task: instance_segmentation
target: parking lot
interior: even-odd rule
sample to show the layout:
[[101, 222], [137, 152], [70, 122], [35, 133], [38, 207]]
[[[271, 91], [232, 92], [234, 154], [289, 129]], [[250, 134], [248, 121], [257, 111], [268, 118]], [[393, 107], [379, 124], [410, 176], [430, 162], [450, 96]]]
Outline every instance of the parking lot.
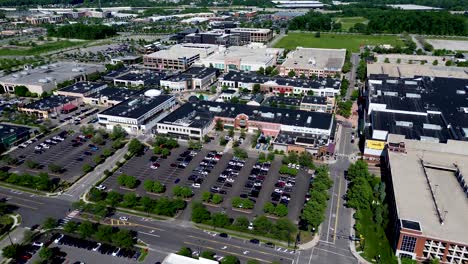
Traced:
[[[36, 174], [40, 172], [46, 172], [53, 177], [68, 182], [75, 182], [83, 173], [82, 168], [84, 164], [95, 165], [94, 158], [102, 154], [104, 149], [110, 149], [112, 144], [111, 139], [104, 139], [104, 145], [97, 146], [90, 142], [91, 135], [84, 135], [80, 133], [69, 134], [64, 130], [54, 133], [42, 138], [28, 141], [25, 145], [27, 146], [14, 150], [10, 155], [17, 158], [20, 161], [18, 166], [11, 168], [10, 172]], [[48, 166], [52, 164], [62, 167], [62, 172], [52, 172]], [[31, 169], [31, 161], [38, 164]]]
[[[166, 190], [165, 194], [172, 195], [171, 189], [176, 185], [184, 185], [187, 181], [189, 172], [198, 164], [202, 161], [203, 154], [196, 151], [190, 150], [186, 147], [180, 147], [172, 150], [170, 155], [166, 158], [161, 158], [154, 155], [152, 149], [147, 149], [142, 155], [133, 157], [126, 163], [113, 175], [107, 178], [103, 184], [108, 189], [118, 191], [122, 193], [130, 192], [135, 192], [142, 197], [146, 195], [143, 184], [145, 180], [155, 180], [159, 181], [166, 186]], [[125, 174], [136, 177], [140, 183], [135, 190], [129, 190], [120, 187], [117, 181], [118, 175]]]

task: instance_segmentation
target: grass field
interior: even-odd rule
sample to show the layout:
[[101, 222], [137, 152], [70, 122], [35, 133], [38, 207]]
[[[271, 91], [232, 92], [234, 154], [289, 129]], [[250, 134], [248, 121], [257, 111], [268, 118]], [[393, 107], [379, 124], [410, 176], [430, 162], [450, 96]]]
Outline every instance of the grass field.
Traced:
[[1, 48], [0, 51], [0, 56], [29, 56], [38, 55], [56, 50], [58, 50], [75, 46], [82, 45], [88, 42], [83, 41], [81, 42], [74, 42], [66, 40], [61, 41], [53, 42], [50, 43], [39, 45], [38, 46], [25, 49], [15, 49]]
[[362, 23], [367, 24], [369, 20], [363, 17], [334, 17], [333, 20], [334, 22], [343, 24], [342, 25], [342, 30], [347, 31], [356, 24], [358, 23]]
[[279, 40], [275, 47], [279, 48], [294, 49], [299, 46], [301, 47], [320, 48], [326, 48], [339, 49], [344, 48], [353, 52], [358, 52], [361, 45], [370, 45], [389, 44], [393, 46], [399, 45], [402, 46], [404, 45], [403, 41], [396, 36], [381, 36], [359, 35], [333, 34], [321, 34], [320, 38], [316, 38], [313, 33], [289, 33], [288, 35]]

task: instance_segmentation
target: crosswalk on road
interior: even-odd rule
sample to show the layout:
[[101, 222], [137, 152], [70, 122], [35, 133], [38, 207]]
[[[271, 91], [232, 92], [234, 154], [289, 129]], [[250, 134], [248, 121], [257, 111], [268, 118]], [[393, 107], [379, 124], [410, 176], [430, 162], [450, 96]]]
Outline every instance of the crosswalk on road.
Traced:
[[79, 214], [79, 210], [76, 210], [72, 211], [68, 214], [67, 215], [61, 222], [60, 225], [61, 226], [65, 225], [67, 223], [77, 215]]

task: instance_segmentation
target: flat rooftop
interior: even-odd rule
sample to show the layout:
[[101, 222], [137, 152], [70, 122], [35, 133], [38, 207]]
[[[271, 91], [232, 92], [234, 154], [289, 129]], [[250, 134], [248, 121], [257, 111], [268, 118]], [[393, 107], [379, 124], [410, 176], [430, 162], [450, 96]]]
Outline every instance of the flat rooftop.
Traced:
[[110, 100], [115, 101], [123, 101], [127, 100], [132, 96], [141, 92], [141, 91], [133, 89], [129, 89], [116, 87], [108, 87], [96, 92], [91, 94], [86, 97], [92, 98], [96, 98], [107, 97], [109, 101]]
[[135, 82], [138, 81], [142, 81], [146, 84], [144, 85], [149, 85], [154, 84], [159, 85], [159, 81], [167, 76], [166, 72], [155, 71], [151, 71], [147, 70], [149, 71], [134, 71], [122, 74], [117, 77], [114, 78], [114, 80], [121, 81], [131, 81]]
[[74, 84], [63, 88], [58, 91], [60, 91], [79, 94], [84, 94], [90, 92], [92, 92], [97, 89], [101, 87], [106, 85], [105, 83], [101, 83], [83, 82], [78, 82]]
[[33, 128], [24, 126], [7, 124], [3, 123], [0, 123], [0, 138], [3, 138], [8, 137], [13, 134], [17, 135], [21, 135], [25, 133], [27, 133], [31, 130], [33, 130]]
[[[378, 74], [385, 74], [391, 77], [397, 77], [412, 78], [416, 76], [443, 77], [459, 78], [468, 79], [468, 67], [449, 67], [441, 65], [434, 66], [431, 61], [423, 65], [415, 63], [416, 64], [407, 64], [385, 63], [381, 62], [373, 63], [367, 65], [367, 76]], [[443, 63], [440, 59], [438, 63]]]
[[57, 95], [51, 95], [51, 96], [32, 102], [20, 108], [31, 109], [46, 111], [56, 107], [59, 107], [74, 101], [78, 98], [74, 97]]
[[173, 46], [166, 50], [161, 50], [144, 56], [151, 58], [156, 58], [176, 60], [186, 57], [190, 58], [199, 55], [201, 59], [213, 53], [217, 49], [217, 45], [205, 44], [196, 44], [186, 43], [184, 44], [178, 44]]
[[341, 82], [339, 79], [327, 78], [320, 77], [314, 80], [305, 78], [297, 78], [281, 77], [277, 76], [273, 77], [258, 74], [257, 72], [241, 71], [232, 71], [230, 70], [227, 74], [223, 76], [223, 80], [230, 81], [235, 81], [245, 83], [260, 83], [258, 84], [268, 83], [278, 85], [307, 88], [320, 89], [331, 88], [339, 90], [341, 86]]
[[468, 195], [455, 175], [455, 171], [457, 167], [464, 176], [466, 183], [468, 174], [468, 142], [454, 141], [450, 140], [445, 144], [402, 139], [401, 136], [390, 136], [389, 142], [399, 143], [404, 141], [407, 153], [389, 151], [389, 161], [398, 216], [400, 220], [406, 220], [419, 223], [420, 229], [424, 235], [432, 238], [457, 242], [463, 244], [468, 244], [468, 230], [466, 226], [468, 215]]
[[206, 60], [215, 61], [219, 61], [223, 63], [226, 60], [235, 60], [240, 59], [242, 63], [262, 64], [271, 65], [276, 62], [276, 57], [284, 52], [284, 49], [274, 48], [253, 47], [241, 46], [231, 46], [225, 49], [221, 48], [216, 52], [206, 58]]
[[200, 78], [202, 79], [211, 75], [214, 74], [218, 75], [219, 71], [218, 69], [209, 67], [191, 67], [182, 74], [184, 74], [196, 79]]
[[390, 134], [404, 135], [406, 139], [423, 140], [432, 140], [438, 142], [447, 142], [447, 140], [451, 138], [450, 133], [443, 119], [442, 115], [438, 114], [418, 115], [399, 113], [373, 111], [370, 116], [372, 124], [372, 129], [386, 131]]
[[451, 139], [464, 140], [468, 140], [468, 79], [445, 78], [437, 77], [433, 78], [427, 77], [403, 78], [390, 78], [386, 76], [371, 76], [368, 82], [369, 86], [370, 109], [377, 111], [385, 111], [402, 112], [421, 115], [431, 113], [439, 113], [442, 117], [444, 124], [450, 131]]
[[327, 99], [326, 97], [316, 96], [304, 96], [301, 103], [310, 104], [317, 104], [326, 105], [327, 103]]
[[230, 33], [243, 32], [260, 33], [267, 33], [271, 32], [271, 29], [259, 28], [241, 28], [240, 27], [236, 28], [228, 29], [232, 32]]
[[20, 72], [11, 74], [0, 78], [0, 83], [5, 83], [22, 85], [34, 85], [52, 83], [60, 83], [67, 80], [73, 79], [78, 76], [85, 75], [96, 72], [103, 71], [104, 67], [103, 65], [86, 63], [64, 62], [59, 62], [51, 64], [40, 66], [36, 68], [28, 70], [24, 70]]
[[297, 47], [297, 49], [288, 53], [287, 57], [282, 66], [289, 68], [312, 69], [310, 68], [329, 70], [337, 71], [342, 69], [345, 61], [346, 49], [330, 49], [308, 48]]
[[313, 112], [280, 108], [276, 108], [264, 106], [254, 106], [221, 102], [205, 101], [200, 101], [195, 103], [187, 103], [182, 106], [164, 118], [160, 123], [173, 123], [179, 120], [186, 119], [188, 123], [192, 122], [197, 125], [197, 115], [203, 113], [207, 118], [211, 118], [215, 116], [230, 118], [234, 118], [241, 114], [249, 115], [249, 120], [253, 120], [261, 122], [273, 123], [292, 126], [314, 128], [328, 130], [332, 123], [333, 116], [327, 113]]
[[162, 95], [150, 97], [146, 96], [143, 93], [138, 95], [134, 96], [129, 99], [118, 104], [98, 114], [101, 115], [116, 116], [121, 117], [138, 119], [149, 111], [155, 108], [173, 97], [174, 96], [168, 95]]

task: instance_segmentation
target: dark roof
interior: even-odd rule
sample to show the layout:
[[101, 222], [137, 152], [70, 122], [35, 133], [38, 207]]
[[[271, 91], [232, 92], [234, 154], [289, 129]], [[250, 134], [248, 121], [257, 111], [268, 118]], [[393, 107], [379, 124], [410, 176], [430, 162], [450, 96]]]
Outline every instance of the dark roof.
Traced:
[[222, 92], [222, 93], [227, 94], [235, 94], [237, 91], [234, 89], [227, 89], [223, 91]]
[[197, 96], [193, 95], [188, 98], [188, 102], [197, 102], [199, 99]]
[[276, 102], [279, 106], [279, 104], [283, 104], [293, 106], [299, 106], [301, 102], [301, 98], [295, 97], [277, 96], [272, 96], [268, 98], [267, 99], [264, 103], [266, 105], [271, 105], [272, 102]]
[[107, 85], [103, 83], [81, 82], [78, 82], [74, 84], [63, 88], [58, 91], [77, 93], [78, 94], [84, 94], [90, 92], [92, 92], [101, 87], [105, 85]]
[[116, 87], [108, 87], [106, 88], [101, 90], [86, 97], [97, 98], [99, 98], [104, 96], [113, 101], [124, 101], [128, 99], [132, 96], [136, 94], [141, 92], [141, 91], [133, 89], [129, 89]]
[[319, 104], [326, 105], [327, 103], [327, 99], [326, 97], [314, 96], [304, 96], [302, 99], [302, 103], [311, 104]]
[[147, 85], [159, 85], [161, 79], [167, 78], [167, 74], [165, 72], [155, 71], [144, 71], [142, 72], [129, 72], [119, 76], [115, 78], [116, 80], [135, 81], [142, 81]]
[[198, 33], [199, 31], [199, 29], [197, 28], [188, 28], [186, 29], [185, 29], [177, 33], [177, 34], [182, 35], [186, 35], [194, 33]]
[[183, 74], [191, 76], [193, 78], [204, 78], [213, 74], [217, 75], [219, 74], [219, 70], [215, 68], [207, 67], [192, 67], [183, 73]]
[[310, 146], [319, 147], [328, 144], [328, 141], [329, 137], [324, 135], [319, 136], [300, 133], [294, 132], [281, 131], [277, 136], [275, 139], [275, 144], [279, 144], [290, 145], [300, 144], [304, 145], [305, 144]]
[[468, 140], [468, 80], [464, 79], [446, 78], [438, 77], [432, 78], [426, 77], [404, 78], [390, 78], [380, 75], [377, 76], [371, 75], [370, 79], [382, 80], [382, 84], [372, 84], [373, 88], [370, 95], [369, 94], [371, 103], [376, 103], [385, 104], [387, 109], [425, 113], [441, 113], [441, 117], [446, 127], [449, 127], [450, 135], [451, 139]]
[[3, 139], [4, 139], [11, 136], [11, 135], [15, 135], [17, 137], [22, 137], [25, 133], [29, 134], [29, 132], [33, 129], [28, 127], [15, 125], [0, 123], [0, 140], [3, 141]]
[[196, 103], [187, 103], [170, 114], [161, 121], [161, 123], [167, 122], [172, 123], [178, 120], [186, 117], [190, 117], [194, 120], [199, 113], [208, 113], [208, 116], [216, 116], [230, 118], [234, 118], [241, 114], [249, 115], [249, 120], [253, 120], [263, 122], [267, 122], [293, 126], [323, 129], [330, 129], [332, 121], [332, 115], [327, 113], [311, 112], [296, 110], [276, 108], [261, 106], [252, 106], [241, 104], [226, 103], [222, 102], [201, 101]]
[[100, 114], [104, 115], [117, 116], [129, 118], [135, 118], [135, 119], [139, 118], [151, 110], [170, 99], [174, 97], [170, 95], [161, 95], [153, 97], [148, 97], [143, 94], [138, 95], [134, 96], [129, 99], [118, 104], [100, 113]]
[[341, 83], [340, 79], [326, 78], [321, 77], [314, 80], [313, 79], [299, 78], [292, 78], [275, 76], [273, 77], [269, 76], [261, 75], [255, 72], [245, 71], [234, 71], [230, 70], [227, 74], [223, 76], [223, 80], [247, 83], [257, 83], [262, 84], [270, 81], [275, 82], [279, 85], [291, 86], [295, 87], [314, 88], [312, 89], [329, 88], [340, 89]]
[[129, 69], [125, 67], [121, 68], [117, 70], [114, 70], [106, 74], [103, 78], [109, 80], [113, 79], [123, 74], [124, 73], [129, 71]]
[[405, 139], [424, 140], [424, 137], [439, 139], [440, 142], [446, 142], [450, 138], [450, 134], [446, 124], [445, 124], [441, 114], [437, 114], [419, 115], [398, 113], [384, 112], [372, 111], [371, 116], [372, 128], [376, 130], [388, 131], [391, 134], [405, 135]]
[[48, 110], [53, 108], [62, 106], [71, 102], [76, 101], [77, 98], [75, 97], [56, 95], [51, 95], [51, 96], [32, 102], [24, 106], [24, 108], [30, 109], [43, 110]]

